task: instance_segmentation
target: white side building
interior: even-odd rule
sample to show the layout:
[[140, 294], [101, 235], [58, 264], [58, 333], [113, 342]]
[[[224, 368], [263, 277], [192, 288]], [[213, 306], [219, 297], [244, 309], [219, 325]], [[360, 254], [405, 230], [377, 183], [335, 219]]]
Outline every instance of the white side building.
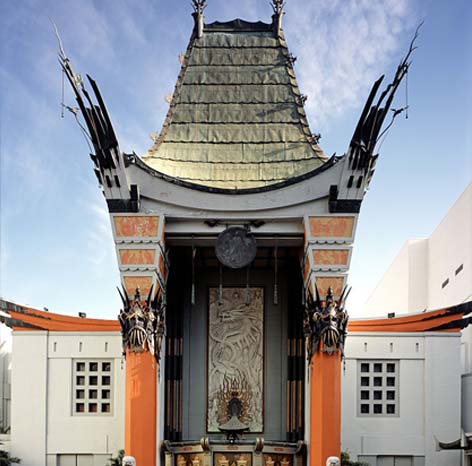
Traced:
[[[426, 309], [436, 309], [466, 302], [472, 300], [472, 184], [471, 182], [430, 236], [422, 239], [411, 239], [406, 242], [366, 303], [366, 315], [395, 312], [397, 314], [416, 312]], [[462, 331], [461, 350], [462, 396], [462, 427], [465, 435], [472, 436], [472, 325]]]
[[436, 451], [436, 439], [454, 440], [460, 437], [460, 367], [458, 359], [460, 340], [460, 334], [444, 332], [388, 333], [357, 333], [349, 335], [346, 350], [345, 366], [342, 383], [342, 446], [351, 456], [372, 466], [460, 466], [460, 451]]
[[13, 456], [19, 457], [25, 466], [107, 466], [110, 457], [116, 457], [119, 450], [124, 448], [124, 412], [125, 380], [121, 352], [121, 336], [119, 332], [50, 332], [46, 331], [26, 332], [17, 331], [13, 334], [12, 387], [12, 419], [11, 452]]

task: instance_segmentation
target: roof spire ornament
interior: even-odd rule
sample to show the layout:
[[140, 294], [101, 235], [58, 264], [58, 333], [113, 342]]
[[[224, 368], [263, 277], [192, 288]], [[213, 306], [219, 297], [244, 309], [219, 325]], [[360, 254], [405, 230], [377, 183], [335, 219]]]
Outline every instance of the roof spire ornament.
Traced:
[[193, 8], [194, 6], [194, 11], [192, 15], [194, 17], [195, 23], [196, 34], [198, 38], [202, 38], [203, 34], [204, 21], [203, 12], [206, 6], [206, 0], [192, 0]]
[[285, 13], [283, 9], [285, 5], [285, 1], [283, 0], [272, 0], [272, 6], [274, 13], [272, 17], [273, 20], [274, 32], [278, 38], [279, 37], [281, 36], [282, 28], [282, 20], [283, 16]]

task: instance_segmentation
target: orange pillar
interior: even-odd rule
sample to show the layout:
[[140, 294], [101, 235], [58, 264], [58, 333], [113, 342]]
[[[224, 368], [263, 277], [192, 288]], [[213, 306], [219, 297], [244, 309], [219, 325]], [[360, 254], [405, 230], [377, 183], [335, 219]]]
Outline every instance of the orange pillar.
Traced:
[[339, 351], [331, 355], [319, 350], [313, 356], [310, 366], [310, 441], [309, 446], [310, 466], [325, 466], [327, 457], [334, 456], [340, 458], [341, 432], [341, 356]]
[[126, 358], [126, 395], [125, 418], [125, 455], [134, 456], [137, 466], [156, 466], [156, 422], [157, 414], [156, 410], [157, 396], [157, 363], [154, 356], [148, 351], [140, 352], [133, 352], [127, 351]]

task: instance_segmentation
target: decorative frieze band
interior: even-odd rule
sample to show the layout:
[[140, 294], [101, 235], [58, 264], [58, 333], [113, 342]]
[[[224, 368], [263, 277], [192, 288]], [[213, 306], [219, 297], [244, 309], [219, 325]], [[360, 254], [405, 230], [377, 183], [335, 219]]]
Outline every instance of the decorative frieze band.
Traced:
[[113, 217], [113, 221], [115, 238], [121, 238], [125, 237], [129, 238], [158, 237], [160, 221], [160, 217], [155, 216], [128, 215], [125, 216], [117, 215]]
[[123, 284], [128, 294], [132, 297], [138, 287], [142, 296], [147, 296], [152, 286], [155, 293], [160, 289], [165, 290], [168, 268], [168, 262], [165, 248], [164, 235], [165, 220], [163, 215], [154, 215], [128, 214], [112, 214], [112, 225], [116, 246], [118, 263]]
[[340, 297], [347, 280], [347, 273], [349, 268], [352, 250], [352, 244], [354, 237], [357, 217], [345, 215], [330, 215], [324, 216], [319, 215], [315, 216], [306, 216], [304, 220], [305, 242], [303, 270], [304, 270], [304, 281], [306, 292], [315, 295], [315, 284], [321, 297], [326, 296], [330, 287], [335, 299]]
[[354, 240], [354, 233], [356, 229], [356, 223], [357, 217], [353, 215], [347, 216], [339, 216], [331, 215], [323, 216], [320, 215], [316, 216], [306, 216], [304, 220], [305, 234], [305, 242], [314, 242], [322, 244], [327, 242], [332, 243], [336, 242], [347, 243], [352, 243]]
[[152, 275], [143, 276], [139, 275], [122, 274], [122, 278], [123, 284], [129, 296], [134, 296], [135, 292], [138, 288], [143, 296], [147, 296], [149, 293], [154, 280]]
[[154, 265], [156, 261], [156, 251], [153, 249], [143, 249], [139, 248], [131, 249], [118, 248], [119, 258], [121, 265]]

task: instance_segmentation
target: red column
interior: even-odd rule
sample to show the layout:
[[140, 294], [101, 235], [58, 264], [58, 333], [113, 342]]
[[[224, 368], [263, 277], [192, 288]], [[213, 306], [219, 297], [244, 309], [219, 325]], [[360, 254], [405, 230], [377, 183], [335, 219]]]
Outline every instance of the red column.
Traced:
[[156, 409], [157, 397], [157, 363], [154, 356], [148, 351], [140, 352], [133, 352], [127, 351], [126, 360], [126, 395], [125, 418], [125, 455], [134, 456], [137, 466], [156, 466], [156, 425], [157, 413]]
[[309, 444], [310, 466], [325, 466], [327, 457], [334, 456], [340, 458], [341, 450], [341, 356], [339, 351], [331, 355], [319, 350], [313, 356], [310, 366], [310, 435]]

